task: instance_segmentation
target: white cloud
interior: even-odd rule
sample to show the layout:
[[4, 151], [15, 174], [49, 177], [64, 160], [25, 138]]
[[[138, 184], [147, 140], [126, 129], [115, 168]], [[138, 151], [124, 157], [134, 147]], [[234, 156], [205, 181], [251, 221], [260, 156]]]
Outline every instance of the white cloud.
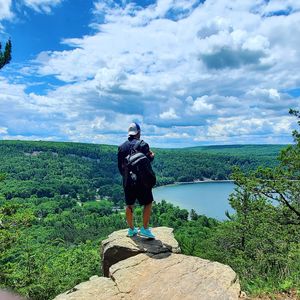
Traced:
[[269, 89], [269, 97], [274, 100], [280, 100], [280, 95], [276, 89]]
[[292, 130], [292, 124], [291, 119], [287, 117], [283, 117], [276, 122], [274, 122], [274, 132], [277, 134], [290, 134]]
[[280, 94], [277, 89], [273, 88], [267, 89], [258, 88], [254, 88], [254, 89], [247, 92], [247, 95], [257, 97], [260, 99], [268, 99], [276, 101], [281, 99]]
[[8, 132], [8, 128], [6, 127], [0, 127], [0, 134], [7, 134]]
[[182, 139], [182, 138], [186, 139], [192, 137], [187, 133], [186, 132], [180, 133], [175, 132], [172, 132], [168, 133], [162, 136], [165, 138], [176, 139]]
[[[193, 136], [195, 142], [241, 142], [250, 140], [269, 141], [271, 135], [277, 140], [285, 137], [292, 123], [291, 119], [286, 117], [289, 108], [299, 106], [299, 98], [289, 96], [285, 91], [300, 87], [300, 79], [298, 70], [300, 66], [300, 16], [298, 4], [288, 1], [245, 0], [241, 1], [207, 0], [201, 4], [195, 1], [175, 0], [161, 0], [146, 7], [140, 7], [131, 2], [97, 1], [94, 6], [94, 15], [105, 22], [93, 23], [94, 33], [80, 38], [64, 39], [63, 44], [70, 46], [70, 50], [41, 52], [35, 60], [34, 72], [41, 76], [53, 76], [62, 81], [62, 86], [54, 88], [43, 95], [26, 92], [27, 85], [9, 83], [6, 79], [0, 82], [2, 107], [8, 112], [3, 104], [14, 103], [14, 108], [10, 116], [4, 116], [4, 127], [20, 136], [17, 127], [33, 128], [26, 133], [31, 136], [40, 136], [37, 128], [39, 123], [48, 135], [76, 141], [119, 143], [126, 135], [127, 125], [133, 121], [142, 123], [143, 133], [153, 142], [162, 145], [164, 138], [180, 143], [182, 139]], [[37, 11], [49, 13], [54, 6], [60, 4], [59, 0], [53, 1], [23, 0], [26, 5]], [[280, 15], [282, 10], [289, 10], [289, 15]], [[27, 113], [19, 118], [23, 109]], [[14, 125], [12, 118], [19, 120]]]
[[209, 101], [209, 96], [205, 95], [206, 96], [198, 97], [194, 100], [192, 104], [188, 109], [189, 112], [192, 113], [202, 113], [200, 114], [211, 112], [213, 109], [213, 104], [208, 103]]
[[270, 44], [267, 38], [261, 35], [257, 35], [253, 37], [251, 37], [244, 42], [242, 46], [242, 49], [246, 49], [252, 51], [260, 51], [260, 50], [264, 51], [264, 50], [269, 48]]
[[[19, 1], [15, 1], [16, 7], [26, 6], [39, 13], [47, 13], [47, 14], [51, 13], [52, 9], [56, 6], [63, 2], [65, 0], [23, 0]], [[13, 21], [18, 20], [18, 11], [14, 11], [13, 8], [13, 1], [11, 0], [0, 0], [0, 29], [0, 33], [5, 32], [5, 28], [3, 24], [1, 21], [4, 20]]]
[[60, 4], [64, 0], [23, 0], [24, 5], [25, 5], [38, 12], [50, 13], [53, 7], [54, 7]]
[[13, 16], [13, 14], [11, 10], [12, 1], [10, 0], [0, 0], [0, 21], [6, 19], [11, 19]]
[[261, 136], [275, 136], [281, 134], [286, 134], [290, 133], [292, 127], [293, 121], [290, 117], [272, 117], [267, 119], [251, 117], [252, 118], [246, 118], [244, 117], [218, 118], [212, 125], [208, 126], [207, 132], [207, 136], [218, 137], [241, 137], [242, 140], [245, 140], [245, 137], [254, 135]]
[[164, 112], [159, 115], [161, 119], [167, 120], [178, 119], [179, 117], [176, 113], [174, 108], [170, 108], [169, 110]]

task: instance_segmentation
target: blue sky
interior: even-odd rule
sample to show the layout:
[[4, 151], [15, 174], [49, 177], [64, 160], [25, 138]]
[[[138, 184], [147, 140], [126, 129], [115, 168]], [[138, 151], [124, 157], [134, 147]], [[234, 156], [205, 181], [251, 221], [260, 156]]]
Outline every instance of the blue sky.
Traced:
[[0, 40], [3, 44], [10, 36], [13, 43], [13, 61], [0, 71], [0, 139], [50, 140], [118, 144], [126, 138], [127, 127], [133, 121], [141, 123], [143, 137], [153, 145], [161, 147], [177, 147], [216, 144], [288, 143], [292, 141], [291, 132], [296, 126], [295, 120], [288, 115], [289, 108], [299, 108], [300, 92], [300, 1], [284, 0], [245, 0], [241, 1], [207, 0], [112, 1], [86, 0], [0, 0]]

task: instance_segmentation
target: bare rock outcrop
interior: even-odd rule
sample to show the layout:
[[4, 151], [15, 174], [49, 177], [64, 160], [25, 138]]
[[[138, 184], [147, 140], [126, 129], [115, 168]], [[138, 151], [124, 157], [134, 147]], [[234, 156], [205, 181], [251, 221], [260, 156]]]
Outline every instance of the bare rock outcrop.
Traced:
[[92, 276], [90, 280], [79, 284], [70, 290], [56, 297], [55, 300], [120, 300], [121, 298], [120, 293], [114, 281], [106, 277]]
[[109, 238], [102, 243], [102, 251], [103, 265], [106, 269], [106, 274], [110, 278], [104, 277], [93, 276], [89, 281], [79, 284], [69, 291], [56, 297], [55, 300], [98, 300], [109, 299], [118, 300], [120, 299], [131, 300], [161, 299], [166, 300], [188, 299], [193, 300], [237, 300], [240, 293], [240, 285], [236, 274], [229, 266], [195, 257], [179, 254], [180, 250], [177, 242], [174, 238], [171, 228], [159, 227], [152, 230], [157, 235], [157, 240], [149, 240], [139, 237], [130, 238], [126, 237], [126, 230], [117, 231], [110, 235]]
[[0, 293], [0, 300], [25, 300], [24, 298], [12, 292], [6, 290], [2, 290], [1, 288]]
[[180, 300], [184, 299], [223, 300], [238, 299], [240, 288], [237, 277], [234, 271], [228, 266], [195, 257], [178, 254], [166, 254], [164, 253], [151, 256], [143, 254], [121, 261], [110, 268], [110, 276], [115, 283], [122, 294], [131, 296], [127, 299], [138, 299], [142, 300], [151, 299], [157, 299]]
[[157, 227], [152, 230], [156, 237], [155, 241], [143, 238], [136, 236], [129, 238], [126, 236], [127, 230], [120, 230], [112, 233], [106, 240], [102, 241], [102, 267], [104, 276], [109, 277], [109, 268], [116, 263], [123, 260], [141, 253], [155, 254], [164, 253], [180, 253], [180, 249], [178, 243], [174, 237], [172, 228], [164, 227]]

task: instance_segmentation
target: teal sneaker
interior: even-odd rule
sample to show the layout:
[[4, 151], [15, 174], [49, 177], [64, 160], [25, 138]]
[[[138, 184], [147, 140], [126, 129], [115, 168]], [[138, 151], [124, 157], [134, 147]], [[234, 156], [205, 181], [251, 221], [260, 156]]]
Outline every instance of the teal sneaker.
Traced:
[[139, 236], [140, 235], [144, 237], [150, 238], [151, 239], [155, 239], [155, 235], [153, 235], [153, 234], [150, 229], [151, 228], [144, 229], [146, 228], [142, 227], [141, 228], [139, 232]]
[[136, 228], [133, 229], [129, 228], [128, 231], [127, 235], [128, 237], [132, 237], [136, 235], [137, 235], [138, 231], [138, 229]]

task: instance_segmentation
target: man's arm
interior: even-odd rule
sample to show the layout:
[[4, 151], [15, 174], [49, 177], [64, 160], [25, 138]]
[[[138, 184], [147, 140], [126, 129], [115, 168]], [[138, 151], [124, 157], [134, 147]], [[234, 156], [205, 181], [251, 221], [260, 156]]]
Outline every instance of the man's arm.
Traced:
[[144, 153], [151, 162], [154, 160], [154, 153], [151, 151], [149, 146], [148, 143], [144, 142], [143, 140], [140, 145], [141, 151], [142, 152]]

